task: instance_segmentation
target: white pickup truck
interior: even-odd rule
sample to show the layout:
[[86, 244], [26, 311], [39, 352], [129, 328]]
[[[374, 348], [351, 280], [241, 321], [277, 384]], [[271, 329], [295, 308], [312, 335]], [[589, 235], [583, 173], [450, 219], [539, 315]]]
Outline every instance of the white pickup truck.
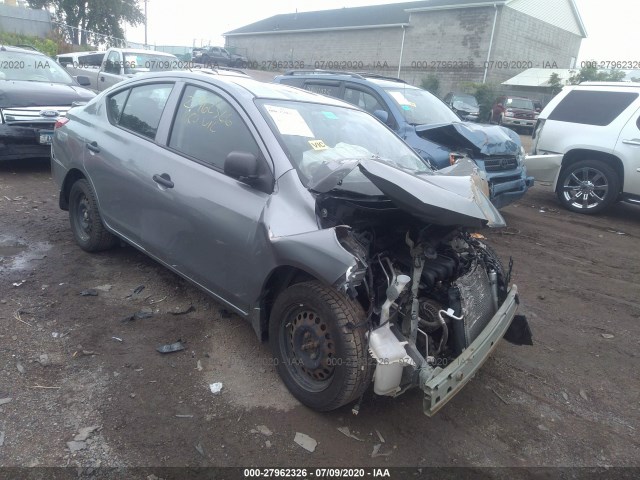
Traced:
[[[104, 54], [103, 58], [98, 67], [94, 61], [87, 65], [82, 61], [66, 63], [67, 70], [73, 77], [84, 76], [89, 77], [90, 83], [87, 87], [95, 91], [100, 92], [125, 79], [141, 73], [168, 70], [181, 70], [189, 66], [187, 62], [180, 61], [175, 55], [162, 52], [138, 49], [118, 48], [110, 48]], [[97, 52], [91, 52], [93, 58]]]

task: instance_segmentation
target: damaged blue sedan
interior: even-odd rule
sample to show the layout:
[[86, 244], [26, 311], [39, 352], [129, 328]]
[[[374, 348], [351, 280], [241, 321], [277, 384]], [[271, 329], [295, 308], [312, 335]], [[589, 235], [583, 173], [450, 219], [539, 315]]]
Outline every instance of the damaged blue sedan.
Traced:
[[504, 226], [502, 217], [487, 197], [487, 184], [477, 176], [472, 165], [457, 164], [444, 174], [436, 172], [404, 142], [368, 113], [341, 101], [282, 85], [266, 84], [232, 73], [167, 72], [124, 81], [83, 106], [73, 108], [56, 126], [52, 151], [52, 172], [60, 191], [60, 207], [69, 211], [71, 229], [78, 245], [89, 253], [107, 249], [124, 240], [208, 293], [251, 323], [259, 339], [270, 343], [280, 376], [294, 396], [309, 407], [325, 412], [360, 400], [370, 385], [378, 395], [396, 396], [415, 386], [424, 392], [424, 412], [431, 416], [466, 384], [504, 337], [520, 345], [532, 341], [525, 317], [517, 316], [517, 288], [509, 282], [510, 272], [477, 232], [480, 228]]

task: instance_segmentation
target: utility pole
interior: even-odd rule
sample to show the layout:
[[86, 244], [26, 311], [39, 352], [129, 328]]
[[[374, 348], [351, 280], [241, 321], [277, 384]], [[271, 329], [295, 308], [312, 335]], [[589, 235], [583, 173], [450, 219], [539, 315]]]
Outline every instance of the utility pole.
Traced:
[[144, 0], [144, 13], [145, 17], [144, 30], [144, 40], [145, 48], [147, 45], [147, 22], [148, 24], [147, 15], [147, 6], [148, 0]]

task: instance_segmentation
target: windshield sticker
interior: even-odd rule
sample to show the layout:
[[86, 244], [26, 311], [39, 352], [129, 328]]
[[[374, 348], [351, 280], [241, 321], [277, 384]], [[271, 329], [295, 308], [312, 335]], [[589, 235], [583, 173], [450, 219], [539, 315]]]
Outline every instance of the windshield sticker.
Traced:
[[326, 118], [334, 120], [339, 118], [332, 112], [327, 111], [323, 111], [322, 113]]
[[308, 142], [314, 150], [324, 150], [328, 149], [328, 146], [321, 140], [309, 140]]
[[297, 110], [291, 108], [279, 107], [271, 105], [265, 105], [266, 110], [268, 111], [281, 135], [292, 135], [312, 138], [315, 136], [310, 129], [304, 119]]
[[415, 106], [415, 103], [411, 102], [400, 92], [394, 92], [392, 91], [388, 93], [401, 105], [411, 105]]

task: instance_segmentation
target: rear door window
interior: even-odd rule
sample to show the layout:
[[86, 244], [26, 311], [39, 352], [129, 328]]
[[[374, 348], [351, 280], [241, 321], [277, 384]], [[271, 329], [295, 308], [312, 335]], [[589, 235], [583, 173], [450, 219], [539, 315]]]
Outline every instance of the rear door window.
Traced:
[[600, 126], [604, 126], [608, 125], [620, 115], [630, 104], [638, 98], [638, 93], [630, 92], [616, 92], [594, 91], [573, 90], [561, 101], [551, 113], [547, 119], [582, 124]]
[[[173, 84], [152, 84], [133, 88], [126, 101], [118, 122], [120, 126], [130, 130], [148, 138], [154, 139], [166, 103], [173, 87]], [[110, 98], [110, 100], [116, 99], [120, 94]]]
[[319, 94], [329, 96], [336, 98], [340, 98], [340, 82], [329, 82], [307, 81], [304, 87], [307, 90]]

